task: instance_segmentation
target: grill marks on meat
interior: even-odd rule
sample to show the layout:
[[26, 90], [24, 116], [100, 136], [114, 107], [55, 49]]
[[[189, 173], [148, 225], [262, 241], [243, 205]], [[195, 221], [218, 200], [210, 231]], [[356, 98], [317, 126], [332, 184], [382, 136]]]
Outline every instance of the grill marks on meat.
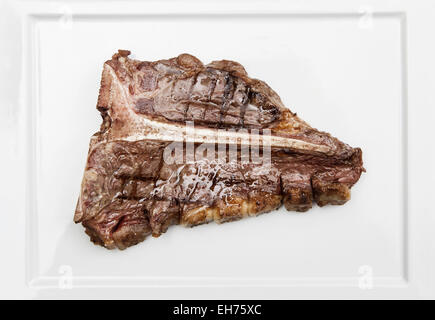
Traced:
[[228, 72], [207, 68], [189, 79], [177, 78], [167, 84], [164, 80], [162, 85], [170, 87], [161, 90], [170, 92], [170, 94], [152, 99], [146, 98], [140, 98], [136, 100], [135, 111], [142, 114], [154, 117], [161, 117], [168, 121], [184, 122], [191, 121], [203, 126], [222, 128], [230, 127], [241, 128], [261, 128], [277, 119], [279, 112], [278, 108], [271, 106], [262, 108], [255, 105], [261, 98], [257, 98], [258, 93], [250, 95], [249, 88], [244, 82], [237, 79]]
[[[315, 130], [283, 106], [277, 94], [263, 82], [249, 78], [241, 64], [227, 60], [217, 61], [205, 66], [195, 57], [185, 54], [173, 59], [150, 62], [144, 62], [128, 59], [129, 52], [121, 50], [105, 63], [97, 106], [104, 120], [99, 131], [92, 137], [80, 194], [74, 220], [82, 223], [92, 241], [105, 247], [123, 249], [142, 241], [149, 235], [159, 236], [173, 224], [193, 226], [213, 221], [221, 223], [272, 211], [284, 205], [287, 210], [307, 212], [315, 201], [320, 206], [345, 203], [350, 197], [350, 189], [358, 180], [363, 170], [361, 150], [347, 145], [326, 133]], [[243, 129], [240, 137], [251, 137], [252, 129], [271, 130], [271, 165], [244, 160], [242, 154], [243, 145], [240, 140], [231, 146], [214, 145], [206, 148], [207, 157], [191, 162], [184, 153], [180, 161], [172, 165], [164, 161], [164, 150], [174, 141], [178, 141], [188, 151], [187, 139], [184, 135], [184, 121], [190, 121], [199, 126], [200, 135], [196, 136], [192, 149], [195, 154], [202, 154], [204, 146], [201, 139], [221, 128]], [[237, 150], [235, 159], [230, 158], [229, 148]], [[209, 152], [215, 153], [209, 158]]]
[[242, 66], [234, 62], [228, 62], [223, 69], [222, 63], [218, 62], [205, 66], [197, 59], [189, 55], [182, 55], [176, 58], [151, 63], [137, 62], [131, 60], [119, 62], [126, 58], [118, 55], [117, 59], [112, 59], [107, 63], [128, 88], [126, 92], [134, 105], [135, 112], [152, 117], [159, 120], [179, 122], [192, 121], [196, 124], [209, 127], [224, 128], [232, 127], [237, 128], [263, 128], [273, 123], [279, 116], [280, 112], [279, 107], [268, 103], [262, 92], [252, 91], [256, 81], [248, 78]]

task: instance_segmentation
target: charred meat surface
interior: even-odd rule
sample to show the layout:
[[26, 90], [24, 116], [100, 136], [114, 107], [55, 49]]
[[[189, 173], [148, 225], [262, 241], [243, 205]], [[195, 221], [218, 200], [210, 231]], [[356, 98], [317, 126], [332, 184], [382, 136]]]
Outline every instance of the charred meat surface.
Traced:
[[93, 242], [110, 249], [115, 248], [123, 249], [143, 241], [148, 235], [159, 236], [173, 224], [193, 226], [213, 221], [220, 223], [269, 212], [284, 205], [287, 210], [307, 212], [315, 201], [319, 206], [343, 204], [350, 199], [350, 189], [358, 180], [363, 171], [362, 154], [360, 148], [353, 148], [328, 134], [312, 128], [284, 106], [279, 97], [269, 86], [260, 80], [249, 78], [243, 66], [236, 62], [224, 60], [205, 64], [187, 53], [168, 60], [145, 62], [128, 58], [130, 51], [120, 50], [104, 64], [97, 107], [104, 119], [100, 129], [92, 138], [74, 221], [82, 223]]

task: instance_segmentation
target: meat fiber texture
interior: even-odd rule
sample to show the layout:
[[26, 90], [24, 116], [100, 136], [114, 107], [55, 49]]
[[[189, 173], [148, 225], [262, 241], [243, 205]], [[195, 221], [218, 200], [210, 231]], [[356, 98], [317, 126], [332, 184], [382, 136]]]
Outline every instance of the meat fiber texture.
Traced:
[[345, 204], [350, 198], [350, 189], [357, 181], [364, 170], [361, 149], [351, 147], [328, 134], [314, 129], [283, 105], [278, 95], [265, 82], [249, 77], [241, 64], [229, 60], [215, 61], [206, 66], [192, 55], [182, 54], [173, 59], [148, 62], [129, 59], [130, 51], [120, 50], [104, 64], [97, 106], [103, 119], [100, 131], [92, 136], [74, 221], [82, 224], [93, 242], [110, 249], [115, 248], [123, 249], [141, 242], [149, 235], [158, 237], [173, 224], [193, 226], [214, 221], [221, 223], [272, 211], [284, 205], [287, 210], [308, 211], [315, 201], [319, 206]]

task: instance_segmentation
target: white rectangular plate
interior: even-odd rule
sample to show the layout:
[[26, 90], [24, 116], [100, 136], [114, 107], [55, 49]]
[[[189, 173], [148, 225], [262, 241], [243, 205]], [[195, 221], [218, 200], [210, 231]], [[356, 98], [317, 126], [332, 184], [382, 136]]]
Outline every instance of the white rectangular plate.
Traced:
[[[17, 112], [10, 117], [17, 123], [16, 134], [22, 143], [11, 154], [22, 152], [26, 192], [23, 198], [26, 230], [25, 263], [27, 285], [42, 296], [58, 288], [74, 288], [71, 292], [86, 294], [82, 288], [120, 287], [141, 289], [149, 295], [149, 288], [182, 287], [193, 298], [201, 290], [210, 294], [218, 288], [238, 287], [240, 296], [269, 297], [270, 293], [278, 297], [373, 297], [416, 296], [416, 285], [422, 286], [425, 296], [433, 296], [435, 288], [424, 268], [435, 264], [433, 253], [424, 254], [411, 250], [418, 240], [423, 240], [428, 251], [434, 240], [412, 238], [411, 215], [421, 215], [425, 207], [412, 206], [409, 181], [420, 182], [409, 177], [412, 161], [408, 150], [413, 148], [429, 148], [418, 136], [418, 126], [411, 136], [409, 93], [411, 87], [408, 69], [409, 52], [408, 5], [380, 10], [370, 6], [345, 7], [343, 1], [334, 1], [335, 10], [322, 5], [299, 8], [289, 4], [260, 2], [248, 11], [243, 3], [191, 2], [182, 4], [128, 2], [125, 6], [115, 2], [108, 5], [92, 0], [93, 5], [66, 2], [36, 6], [19, 2], [11, 6], [21, 22], [23, 52], [21, 80], [20, 97], [15, 97]], [[328, 132], [353, 146], [362, 148], [366, 172], [352, 190], [352, 199], [344, 206], [316, 207], [304, 214], [288, 212], [284, 209], [265, 215], [223, 225], [209, 224], [190, 229], [174, 226], [158, 239], [151, 238], [125, 251], [109, 251], [93, 245], [81, 226], [72, 222], [90, 137], [99, 128], [100, 116], [95, 107], [102, 65], [118, 49], [129, 49], [137, 59], [149, 61], [173, 57], [185, 52], [195, 55], [205, 63], [220, 59], [235, 60], [244, 65], [250, 76], [264, 80], [280, 95], [284, 103], [314, 127]], [[433, 217], [414, 226], [421, 237], [434, 225]], [[411, 107], [424, 111], [424, 106], [415, 104]], [[14, 134], [13, 128], [6, 127], [7, 134]], [[429, 187], [429, 181], [424, 181], [420, 188]], [[430, 148], [426, 156], [434, 156]], [[237, 296], [234, 291], [225, 297]]]

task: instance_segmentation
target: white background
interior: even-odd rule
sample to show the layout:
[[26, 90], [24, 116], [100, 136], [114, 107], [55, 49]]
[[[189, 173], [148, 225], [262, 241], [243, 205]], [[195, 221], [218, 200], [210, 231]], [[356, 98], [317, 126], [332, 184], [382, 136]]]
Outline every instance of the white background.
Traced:
[[[7, 152], [3, 158], [7, 184], [2, 195], [6, 204], [2, 213], [6, 263], [2, 264], [0, 296], [34, 298], [67, 297], [188, 298], [336, 298], [435, 297], [435, 283], [431, 270], [435, 267], [433, 230], [435, 226], [428, 200], [432, 173], [429, 168], [433, 155], [429, 138], [433, 101], [433, 62], [427, 58], [433, 49], [423, 42], [424, 29], [418, 29], [433, 11], [414, 8], [404, 1], [395, 7], [363, 6], [357, 2], [332, 1], [327, 10], [313, 1], [301, 5], [276, 2], [266, 5], [261, 2], [247, 10], [242, 2], [175, 5], [131, 2], [122, 6], [115, 3], [103, 6], [97, 1], [88, 4], [69, 2], [34, 5], [20, 1], [4, 4], [9, 32], [2, 34], [9, 50], [2, 49], [2, 93], [1, 97], [2, 133]], [[92, 245], [80, 226], [72, 223], [90, 136], [99, 129], [100, 117], [95, 107], [102, 65], [119, 48], [131, 50], [137, 59], [150, 60], [173, 57], [183, 52], [194, 54], [205, 63], [218, 59], [233, 59], [243, 64], [250, 75], [266, 81], [281, 97], [284, 103], [314, 127], [327, 131], [353, 146], [362, 147], [366, 172], [352, 190], [352, 199], [345, 206], [314, 208], [305, 214], [289, 213], [284, 210], [224, 225], [211, 224], [190, 229], [175, 226], [159, 239], [150, 239], [125, 251], [108, 251]], [[65, 284], [71, 271], [73, 289], [58, 289]]]

